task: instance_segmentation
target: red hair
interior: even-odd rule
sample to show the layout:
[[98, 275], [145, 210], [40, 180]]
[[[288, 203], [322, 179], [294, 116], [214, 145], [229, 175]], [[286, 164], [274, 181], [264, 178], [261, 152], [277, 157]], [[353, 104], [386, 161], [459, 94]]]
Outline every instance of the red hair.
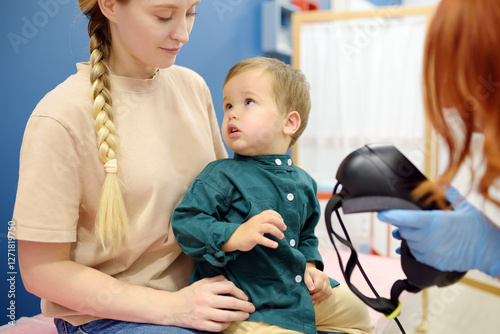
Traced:
[[426, 113], [437, 132], [443, 137], [449, 148], [449, 163], [444, 173], [437, 182], [442, 185], [449, 185], [466, 158], [474, 156], [470, 145], [473, 132], [482, 132], [485, 138], [482, 154], [485, 170], [479, 177], [479, 193], [496, 204], [500, 203], [489, 195], [489, 190], [500, 175], [500, 4], [499, 0], [442, 0], [437, 9], [428, 30], [424, 54], [424, 104]]

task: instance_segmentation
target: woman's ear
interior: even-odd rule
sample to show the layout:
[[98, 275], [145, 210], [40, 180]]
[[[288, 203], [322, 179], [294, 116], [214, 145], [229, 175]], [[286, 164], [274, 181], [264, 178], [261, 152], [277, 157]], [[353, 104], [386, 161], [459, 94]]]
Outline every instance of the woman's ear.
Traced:
[[283, 128], [283, 133], [286, 135], [290, 136], [296, 133], [299, 128], [301, 124], [301, 119], [299, 113], [296, 111], [290, 111], [286, 117], [285, 122]]
[[115, 22], [116, 13], [117, 5], [117, 1], [115, 0], [98, 0], [99, 7], [102, 13], [109, 21], [114, 22]]

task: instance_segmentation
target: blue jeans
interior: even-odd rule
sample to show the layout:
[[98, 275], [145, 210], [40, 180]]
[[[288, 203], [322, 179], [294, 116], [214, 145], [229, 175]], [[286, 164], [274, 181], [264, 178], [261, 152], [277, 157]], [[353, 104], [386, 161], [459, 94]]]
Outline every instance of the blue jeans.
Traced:
[[164, 326], [149, 324], [127, 322], [105, 319], [96, 320], [80, 326], [73, 326], [69, 323], [61, 319], [54, 319], [54, 322], [59, 334], [94, 334], [98, 333], [115, 334], [204, 334], [209, 332], [187, 329], [171, 326]]
[[[80, 326], [73, 326], [69, 323], [61, 319], [54, 319], [55, 324], [59, 334], [94, 334], [98, 333], [115, 334], [199, 334], [210, 333], [207, 332], [170, 326], [164, 326], [148, 324], [126, 322], [106, 319], [96, 320]], [[318, 332], [318, 334], [342, 334], [340, 333], [334, 333]]]

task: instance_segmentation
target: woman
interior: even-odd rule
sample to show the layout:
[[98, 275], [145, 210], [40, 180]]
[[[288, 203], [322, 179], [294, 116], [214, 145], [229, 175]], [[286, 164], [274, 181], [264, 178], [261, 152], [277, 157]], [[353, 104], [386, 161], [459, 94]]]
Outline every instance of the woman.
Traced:
[[220, 332], [233, 321], [245, 320], [254, 309], [243, 292], [221, 277], [210, 278], [187, 287], [193, 264], [178, 248], [170, 226], [170, 216], [190, 183], [208, 162], [226, 156], [219, 132], [209, 91], [204, 81], [195, 72], [173, 65], [179, 50], [187, 42], [194, 23], [195, 8], [199, 1], [191, 0], [79, 0], [79, 7], [89, 19], [90, 63], [77, 64], [77, 72], [43, 98], [28, 121], [22, 146], [19, 183], [14, 214], [21, 272], [26, 289], [42, 299], [42, 310], [45, 315], [54, 317], [59, 333], [101, 332], [112, 333], [198, 333], [181, 327]]
[[[435, 128], [445, 140], [449, 148], [449, 165], [438, 181], [441, 186], [448, 187], [465, 160], [476, 153], [471, 148], [472, 132], [481, 132], [485, 138], [482, 153], [485, 172], [472, 174], [479, 180], [479, 193], [496, 205], [500, 205], [499, 198], [492, 195], [500, 176], [500, 62], [500, 1], [482, 0], [442, 0], [429, 27], [424, 56], [424, 85], [426, 113]], [[500, 228], [474, 207], [464, 200], [454, 188], [450, 188], [446, 196], [455, 207], [453, 211], [414, 211], [392, 210], [379, 213], [379, 218], [398, 227], [396, 236], [406, 239], [409, 247], [415, 257], [420, 261], [443, 271], [466, 271], [470, 269], [478, 269], [493, 277], [500, 277]]]

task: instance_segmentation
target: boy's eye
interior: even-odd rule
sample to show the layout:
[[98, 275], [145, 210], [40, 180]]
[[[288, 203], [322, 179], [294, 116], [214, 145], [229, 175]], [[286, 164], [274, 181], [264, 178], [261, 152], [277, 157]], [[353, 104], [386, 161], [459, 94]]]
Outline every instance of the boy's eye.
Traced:
[[231, 104], [227, 104], [224, 109], [226, 111], [228, 111], [232, 109], [232, 105]]
[[250, 99], [248, 99], [245, 101], [245, 105], [250, 105], [254, 104], [254, 101]]

